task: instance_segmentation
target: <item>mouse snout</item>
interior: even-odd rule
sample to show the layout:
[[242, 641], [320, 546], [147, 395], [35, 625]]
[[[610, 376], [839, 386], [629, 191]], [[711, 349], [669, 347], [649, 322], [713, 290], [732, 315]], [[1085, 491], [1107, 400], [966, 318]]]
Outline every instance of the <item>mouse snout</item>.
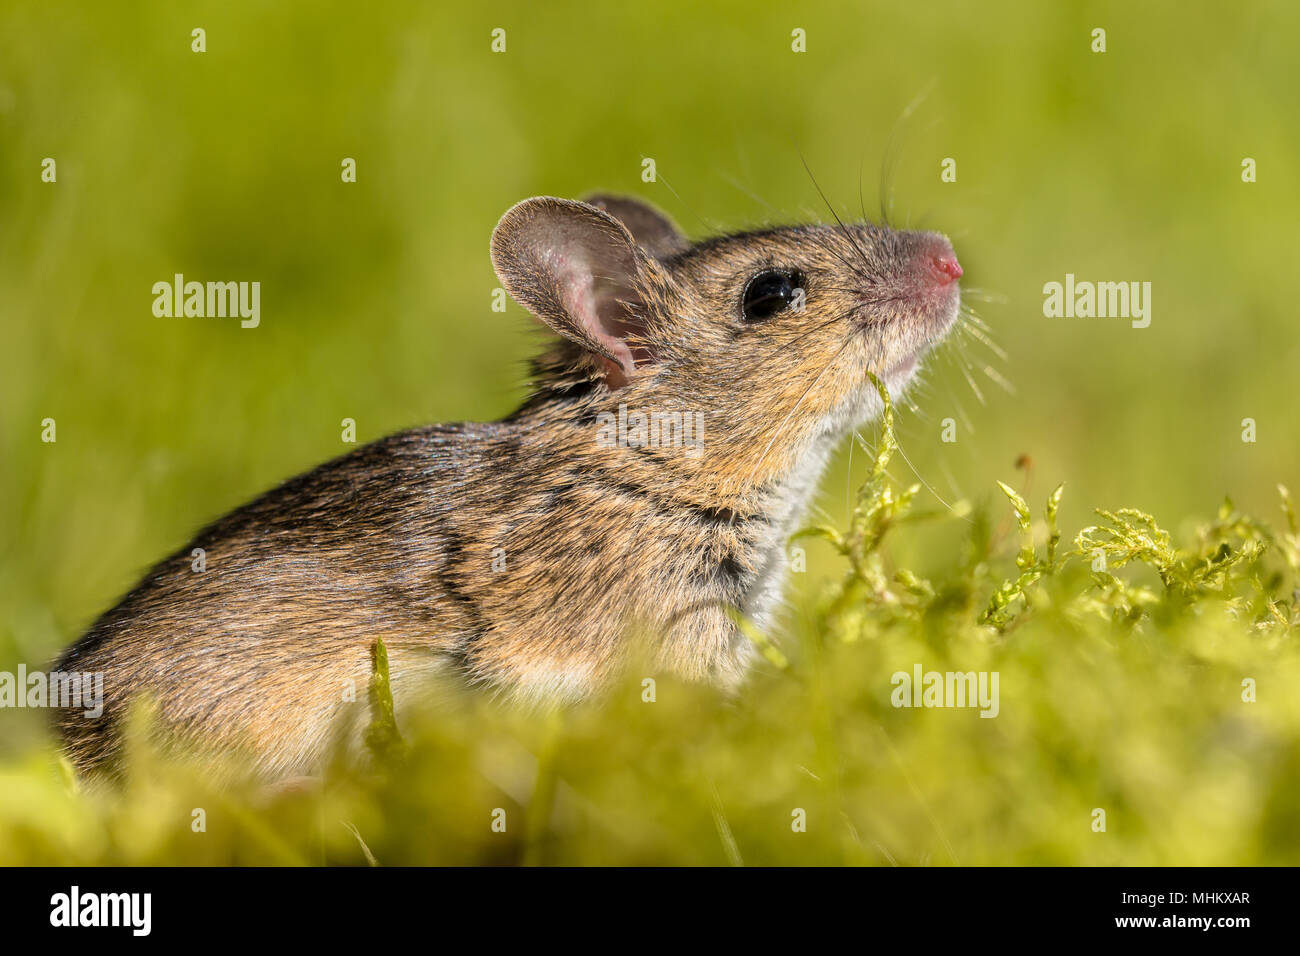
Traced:
[[936, 280], [941, 284], [946, 284], [962, 277], [963, 271], [954, 254], [932, 256], [930, 263], [932, 270], [936, 275]]
[[924, 245], [919, 254], [921, 270], [935, 286], [945, 286], [961, 278], [963, 274], [963, 270], [949, 241], [940, 237], [936, 237]]

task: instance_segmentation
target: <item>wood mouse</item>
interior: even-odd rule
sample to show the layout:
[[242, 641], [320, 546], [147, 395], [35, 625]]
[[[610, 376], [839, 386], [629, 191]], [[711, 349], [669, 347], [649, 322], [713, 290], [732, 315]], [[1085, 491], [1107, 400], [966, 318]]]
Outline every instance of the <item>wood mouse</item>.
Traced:
[[[534, 365], [532, 394], [501, 422], [422, 426], [375, 441], [286, 482], [200, 530], [190, 543], [159, 563], [60, 658], [58, 670], [103, 673], [104, 712], [95, 720], [72, 708], [55, 712], [66, 752], [81, 771], [112, 771], [120, 755], [122, 719], [132, 697], [148, 694], [168, 735], [201, 748], [245, 749], [257, 774], [271, 778], [312, 771], [325, 756], [349, 686], [366, 691], [375, 639], [386, 643], [397, 702], [433, 673], [452, 673], [523, 701], [570, 701], [591, 694], [617, 674], [633, 633], [649, 635], [654, 665], [679, 677], [735, 689], [753, 653], [730, 608], [767, 630], [782, 593], [788, 536], [797, 529], [836, 443], [882, 410], [868, 370], [897, 395], [959, 315], [961, 267], [946, 237], [861, 223], [773, 228], [689, 242], [665, 214], [636, 199], [594, 195], [587, 201], [529, 198], [505, 212], [491, 236], [491, 258], [504, 290], [558, 336]], [[193, 568], [194, 548], [206, 552], [204, 571]]]

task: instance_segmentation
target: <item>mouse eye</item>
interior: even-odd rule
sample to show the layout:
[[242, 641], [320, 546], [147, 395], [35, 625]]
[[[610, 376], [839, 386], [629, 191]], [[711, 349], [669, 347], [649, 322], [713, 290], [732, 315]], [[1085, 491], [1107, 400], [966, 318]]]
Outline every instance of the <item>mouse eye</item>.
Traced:
[[746, 322], [760, 322], [771, 318], [788, 308], [802, 291], [803, 277], [799, 272], [786, 270], [766, 270], [752, 277], [746, 285], [742, 298], [742, 313]]

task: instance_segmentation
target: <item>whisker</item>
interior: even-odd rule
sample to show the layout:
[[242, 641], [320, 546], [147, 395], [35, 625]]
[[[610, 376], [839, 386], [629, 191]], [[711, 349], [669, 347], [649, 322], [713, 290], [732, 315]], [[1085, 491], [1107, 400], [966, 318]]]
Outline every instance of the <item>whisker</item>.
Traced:
[[972, 287], [962, 286], [962, 293], [963, 300], [968, 299], [996, 304], [1006, 304], [1008, 300], [1005, 295], [978, 287]]
[[902, 110], [891, 131], [882, 160], [882, 170], [879, 194], [879, 201], [882, 220], [887, 227], [893, 228], [893, 206], [894, 182], [899, 161], [901, 157], [901, 142], [900, 137], [906, 123], [937, 82], [937, 78], [933, 78], [925, 88]]
[[1008, 361], [1008, 354], [992, 338], [987, 331], [973, 323], [965, 323], [958, 327], [961, 333], [974, 339], [988, 348], [1002, 361]]
[[866, 212], [863, 185], [863, 174], [865, 162], [865, 151], [860, 155], [859, 176], [859, 190], [860, 212], [863, 221], [867, 221], [869, 218]]
[[755, 202], [763, 206], [771, 213], [776, 214], [778, 210], [759, 196], [741, 184], [738, 180], [726, 173], [719, 173], [720, 177], [731, 186]]
[[967, 433], [974, 434], [975, 428], [972, 420], [964, 405], [955, 393], [949, 388], [949, 397], [952, 403], [957, 408], [957, 415]]
[[854, 452], [856, 443], [852, 440], [852, 436], [857, 436], [857, 431], [855, 428], [851, 434], [851, 439], [849, 443], [848, 464], [847, 462], [845, 493], [845, 508], [846, 514], [851, 511], [852, 503], [852, 469]]
[[981, 405], [987, 404], [985, 397], [968, 370], [963, 366], [961, 370], [963, 376], [966, 380]]
[[800, 158], [811, 181], [843, 234], [857, 252], [864, 266], [869, 267], [870, 261], [851, 232], [842, 221], [812, 173], [806, 160], [801, 153]]
[[[697, 220], [708, 234], [715, 234], [723, 231], [718, 224], [710, 221], [699, 215], [692, 206], [688, 205], [677, 191], [662, 175], [656, 174], [657, 181], [663, 184], [692, 217]], [[643, 160], [647, 157], [642, 156]]]
[[984, 374], [1001, 387], [1009, 394], [1013, 396], [1017, 394], [1016, 390], [1012, 383], [991, 367], [986, 365], [982, 370]]
[[[834, 316], [814, 326], [807, 329], [800, 330], [787, 339], [777, 341], [781, 348], [785, 349], [810, 335], [826, 328], [851, 316], [857, 310], [849, 309]], [[761, 367], [763, 363], [780, 357], [781, 352], [764, 357], [756, 367]]]
[[[954, 506], [941, 496], [937, 492], [919, 472], [912, 463], [900, 443], [896, 441], [896, 449], [905, 462], [922, 485], [951, 513], [957, 514]], [[969, 523], [973, 523], [971, 516], [958, 514], [961, 519]]]
[[814, 236], [813, 241], [821, 248], [833, 256], [851, 272], [856, 274], [858, 270], [856, 265], [848, 259], [825, 238], [820, 236]]

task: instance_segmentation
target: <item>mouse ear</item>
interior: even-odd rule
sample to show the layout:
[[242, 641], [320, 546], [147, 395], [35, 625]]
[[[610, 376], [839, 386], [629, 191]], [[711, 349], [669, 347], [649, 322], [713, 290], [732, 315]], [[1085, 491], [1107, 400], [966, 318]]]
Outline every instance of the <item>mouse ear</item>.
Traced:
[[[600, 358], [604, 367], [606, 382], [612, 389], [626, 384], [637, 365], [629, 338], [644, 329], [633, 309], [642, 302], [638, 286], [640, 252], [631, 233], [614, 217], [586, 203], [541, 196], [520, 202], [502, 216], [491, 239], [491, 257], [497, 275], [511, 296], [552, 329]], [[637, 348], [638, 357], [647, 357], [645, 349]]]
[[643, 249], [656, 258], [663, 258], [683, 251], [689, 247], [689, 242], [670, 218], [650, 204], [636, 198], [615, 196], [604, 194], [595, 194], [586, 198], [586, 202], [607, 212], [622, 222]]

